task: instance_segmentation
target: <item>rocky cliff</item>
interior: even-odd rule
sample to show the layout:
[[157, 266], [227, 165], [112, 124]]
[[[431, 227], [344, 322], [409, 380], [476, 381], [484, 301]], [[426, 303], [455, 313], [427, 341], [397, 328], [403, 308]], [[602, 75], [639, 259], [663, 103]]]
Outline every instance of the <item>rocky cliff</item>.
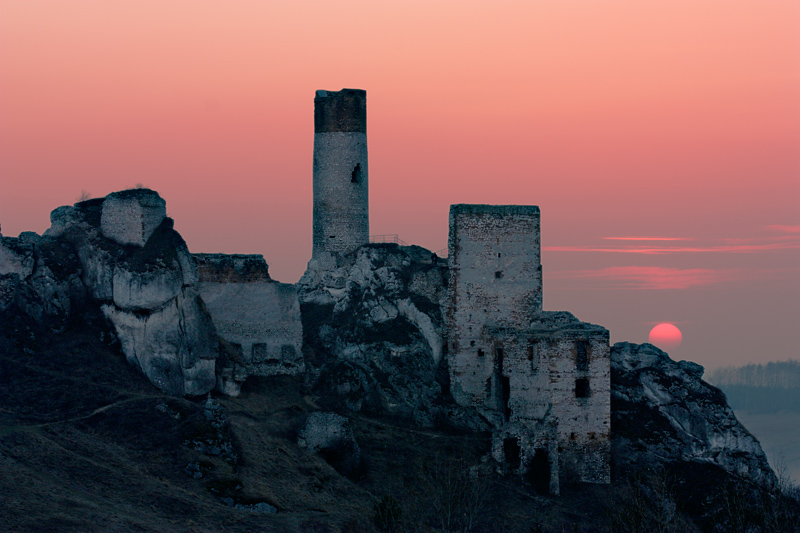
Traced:
[[[305, 373], [307, 385], [323, 407], [342, 412], [370, 412], [395, 416], [429, 427], [442, 422], [475, 430], [488, 428], [476, 411], [457, 407], [450, 396], [444, 344], [443, 315], [448, 275], [447, 267], [426, 249], [388, 244], [369, 244], [348, 255], [322, 254], [310, 262], [307, 271], [296, 287], [271, 281], [262, 256], [205, 255], [201, 259], [202, 273], [165, 212], [163, 201], [154, 191], [139, 189], [58, 208], [51, 215], [52, 226], [41, 236], [23, 232], [18, 238], [0, 237], [0, 315], [22, 314], [56, 332], [63, 330], [79, 306], [96, 305], [110, 322], [127, 360], [142, 371], [160, 390], [173, 395], [202, 395], [217, 385], [223, 393], [236, 395], [247, 374]], [[619, 343], [612, 348], [612, 446], [619, 469], [676, 464], [710, 466], [770, 489], [776, 480], [756, 439], [740, 425], [719, 390], [703, 382], [700, 365], [674, 361], [654, 346]], [[219, 321], [225, 333], [223, 365], [217, 362], [221, 342], [213, 320]], [[200, 291], [204, 290], [218, 316], [208, 312]]]
[[411, 419], [422, 425], [431, 425], [441, 411], [439, 403], [447, 386], [447, 374], [442, 356], [443, 344], [442, 308], [447, 286], [447, 265], [432, 261], [432, 253], [419, 247], [401, 247], [395, 244], [370, 244], [347, 256], [329, 256], [311, 260], [307, 271], [298, 284], [303, 322], [304, 348], [312, 387], [336, 407], [354, 411], [380, 412]]
[[161, 391], [177, 395], [199, 395], [210, 391], [215, 385], [215, 364], [219, 343], [214, 327], [197, 290], [198, 277], [197, 268], [182, 238], [173, 228], [172, 220], [165, 216], [164, 202], [153, 190], [137, 189], [58, 208], [51, 213], [51, 226], [42, 237], [25, 233], [16, 239], [3, 238], [0, 250], [0, 291], [3, 295], [0, 308], [10, 309], [12, 305], [38, 322], [57, 330], [63, 328], [75, 303], [98, 305], [113, 326], [128, 361], [140, 369]]
[[702, 380], [703, 368], [698, 364], [686, 361], [675, 362], [664, 352], [651, 344], [616, 343], [611, 350], [612, 378], [612, 445], [617, 463], [622, 469], [659, 468], [680, 463], [717, 466], [728, 473], [770, 489], [776, 486], [776, 478], [759, 443], [737, 420], [722, 391]]

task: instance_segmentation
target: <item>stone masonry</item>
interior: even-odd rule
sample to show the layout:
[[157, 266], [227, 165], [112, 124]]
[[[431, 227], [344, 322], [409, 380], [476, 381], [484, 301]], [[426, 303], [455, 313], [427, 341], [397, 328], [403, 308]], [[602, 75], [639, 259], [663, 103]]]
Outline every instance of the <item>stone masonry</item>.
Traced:
[[313, 168], [313, 248], [312, 259], [319, 259], [325, 252], [346, 254], [369, 242], [368, 173], [366, 122], [366, 91], [355, 89], [343, 89], [337, 92], [318, 90], [315, 97], [315, 126]]
[[102, 205], [101, 226], [102, 235], [124, 245], [134, 245], [142, 247], [166, 217], [166, 203], [156, 192], [149, 189], [132, 189], [109, 194]]
[[450, 275], [446, 321], [449, 372], [453, 397], [459, 404], [476, 409], [493, 427], [493, 457], [513, 471], [530, 474], [556, 495], [559, 491], [559, 479], [572, 474], [579, 481], [606, 483], [610, 482], [610, 383], [608, 331], [601, 327], [581, 322], [569, 313], [542, 312], [539, 208], [534, 206], [453, 205], [450, 212], [449, 261]]
[[303, 373], [305, 367], [302, 352], [302, 327], [297, 289], [294, 285], [277, 282], [270, 278], [266, 262], [262, 255], [226, 254], [193, 254], [198, 264], [200, 294], [209, 311], [220, 336], [232, 345], [248, 374], [264, 376], [270, 375]]

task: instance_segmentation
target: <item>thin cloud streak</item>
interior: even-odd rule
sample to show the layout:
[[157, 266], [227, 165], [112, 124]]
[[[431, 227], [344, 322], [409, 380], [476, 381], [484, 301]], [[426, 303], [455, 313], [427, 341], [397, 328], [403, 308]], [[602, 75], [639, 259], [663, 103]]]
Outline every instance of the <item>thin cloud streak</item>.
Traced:
[[800, 225], [767, 225], [767, 229], [774, 231], [785, 233], [795, 233], [800, 234]]
[[587, 246], [546, 246], [541, 249], [550, 252], [592, 252], [623, 253], [652, 255], [682, 253], [755, 253], [771, 251], [800, 249], [800, 240], [794, 240], [756, 244], [693, 246], [660, 247], [652, 246], [609, 247]]
[[603, 240], [611, 240], [634, 241], [680, 241], [691, 240], [693, 239], [674, 237], [639, 237], [628, 236], [624, 237], [603, 237]]
[[609, 267], [598, 270], [579, 270], [555, 272], [547, 277], [551, 279], [576, 280], [583, 279], [603, 282], [602, 288], [663, 290], [664, 289], [685, 289], [691, 287], [747, 279], [748, 273], [743, 269], [727, 269], [723, 270], [707, 269], [685, 269], [658, 267], [624, 266], [620, 267]]

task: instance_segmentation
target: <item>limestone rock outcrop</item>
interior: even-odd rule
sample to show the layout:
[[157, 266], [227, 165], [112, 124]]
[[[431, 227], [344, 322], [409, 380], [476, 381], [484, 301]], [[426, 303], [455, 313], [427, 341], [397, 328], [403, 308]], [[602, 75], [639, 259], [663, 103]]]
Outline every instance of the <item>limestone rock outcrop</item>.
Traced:
[[0, 307], [9, 307], [12, 303], [39, 323], [45, 323], [53, 329], [63, 327], [75, 302], [98, 304], [113, 325], [128, 361], [141, 369], [151, 382], [166, 393], [178, 395], [197, 395], [207, 393], [216, 384], [215, 365], [219, 347], [219, 340], [210, 317], [199, 295], [197, 267], [182, 238], [172, 227], [172, 220], [165, 217], [165, 203], [156, 192], [146, 189], [135, 189], [58, 208], [51, 213], [51, 228], [41, 237], [24, 233], [18, 239], [3, 238], [0, 247]]
[[675, 362], [664, 352], [650, 344], [617, 343], [611, 349], [612, 381], [612, 450], [622, 467], [662, 466], [672, 463], [690, 463], [713, 464], [734, 475], [751, 481], [765, 488], [773, 488], [777, 482], [759, 443], [737, 420], [722, 391], [702, 380], [703, 368], [698, 364], [686, 361]]
[[313, 387], [339, 407], [355, 411], [364, 410], [398, 415], [429, 426], [436, 416], [435, 400], [446, 386], [446, 370], [442, 369], [443, 324], [442, 311], [447, 285], [447, 266], [431, 263], [432, 253], [419, 247], [401, 247], [395, 244], [369, 244], [348, 255], [321, 254], [310, 262], [308, 270], [298, 284], [300, 297], [306, 358]]

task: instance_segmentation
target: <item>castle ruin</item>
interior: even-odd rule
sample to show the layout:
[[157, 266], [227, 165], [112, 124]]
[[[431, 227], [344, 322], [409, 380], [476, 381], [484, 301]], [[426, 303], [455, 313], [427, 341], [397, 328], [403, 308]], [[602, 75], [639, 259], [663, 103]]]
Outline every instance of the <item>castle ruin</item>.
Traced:
[[366, 91], [355, 89], [343, 89], [337, 92], [318, 90], [315, 95], [313, 173], [313, 258], [319, 258], [322, 253], [348, 253], [369, 242], [368, 169], [366, 126]]
[[[451, 205], [448, 250], [449, 285], [445, 313], [445, 342], [451, 394], [459, 405], [476, 410], [493, 430], [492, 457], [515, 472], [548, 480], [548, 491], [557, 494], [562, 473], [583, 482], [610, 483], [610, 362], [609, 333], [605, 328], [581, 322], [569, 313], [542, 311], [542, 271], [540, 253], [540, 214], [538, 206]], [[314, 228], [312, 261], [319, 268], [323, 254], [334, 257], [352, 252], [369, 241], [367, 183], [366, 92], [346, 88], [340, 92], [318, 91], [315, 100], [314, 188]]]
[[445, 327], [446, 331], [451, 392], [457, 404], [476, 409], [493, 428], [492, 457], [519, 473], [533, 473], [538, 479], [549, 479], [549, 492], [559, 493], [559, 471], [567, 468], [579, 481], [610, 483], [610, 362], [609, 333], [605, 328], [581, 322], [568, 312], [542, 312], [542, 269], [540, 259], [540, 214], [537, 206], [462, 205], [451, 205], [448, 265], [450, 273]]

